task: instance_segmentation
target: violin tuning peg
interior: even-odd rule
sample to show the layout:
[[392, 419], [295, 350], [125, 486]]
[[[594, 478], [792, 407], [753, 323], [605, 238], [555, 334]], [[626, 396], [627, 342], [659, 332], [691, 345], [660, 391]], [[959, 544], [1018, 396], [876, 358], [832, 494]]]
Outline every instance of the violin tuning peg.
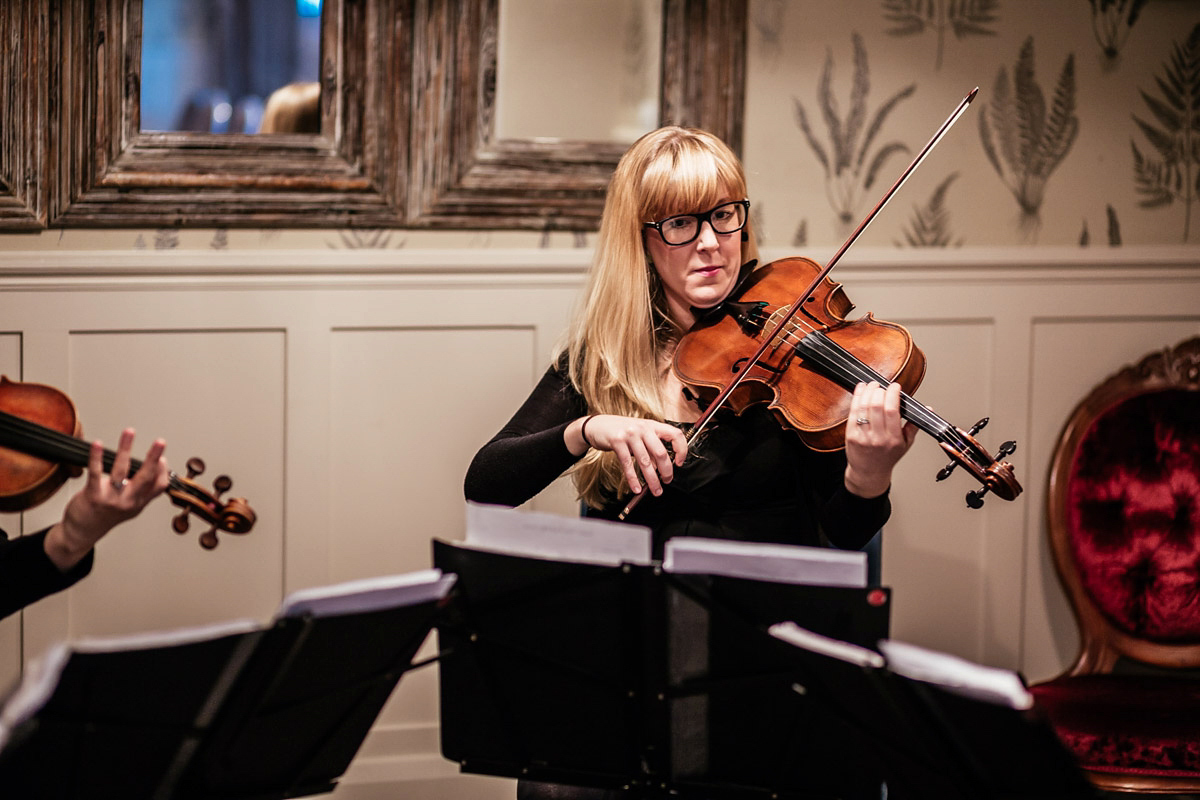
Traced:
[[968, 433], [973, 436], [986, 427], [990, 420], [990, 417], [984, 417], [972, 426]]
[[986, 486], [978, 490], [969, 492], [966, 494], [966, 502], [968, 506], [973, 509], [978, 509], [982, 507], [984, 503], [983, 496], [990, 490]]
[[232, 480], [226, 475], [220, 475], [214, 480], [213, 485], [215, 491], [218, 497], [232, 487]]
[[215, 526], [207, 531], [199, 537], [199, 542], [204, 549], [209, 550], [216, 548], [219, 543], [216, 532]]
[[187, 459], [186, 466], [189, 480], [203, 473], [206, 467], [206, 465], [202, 458], [195, 457]]
[[958, 465], [957, 462], [950, 462], [936, 474], [935, 479], [937, 481], [942, 481], [949, 477]]
[[1015, 441], [1010, 440], [1003, 443], [998, 450], [998, 458], [1003, 458], [1013, 453], [1017, 448]]
[[172, 527], [175, 532], [179, 534], [183, 534], [187, 532], [189, 525], [188, 512], [184, 511], [172, 518]]

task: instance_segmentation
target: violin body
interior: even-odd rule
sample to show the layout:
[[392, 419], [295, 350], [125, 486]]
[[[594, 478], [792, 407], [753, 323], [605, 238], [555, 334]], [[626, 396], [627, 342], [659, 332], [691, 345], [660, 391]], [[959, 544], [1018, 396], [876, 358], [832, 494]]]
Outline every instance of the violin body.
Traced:
[[[35, 506], [48, 499], [70, 478], [81, 474], [79, 467], [10, 449], [0, 460], [0, 511], [16, 513]], [[78, 437], [83, 434], [73, 402], [66, 395], [52, 388], [37, 384], [13, 382], [5, 376], [0, 376], [0, 410], [64, 435]]]
[[795, 257], [774, 261], [752, 272], [722, 312], [705, 315], [678, 344], [674, 364], [675, 374], [697, 394], [703, 407], [745, 368], [764, 336], [777, 336], [779, 343], [768, 348], [729, 397], [727, 403], [738, 414], [753, 403], [767, 403], [785, 427], [792, 429], [814, 450], [831, 451], [845, 447], [845, 429], [851, 397], [846, 388], [805, 360], [795, 344], [812, 331], [819, 331], [890, 382], [899, 382], [906, 393], [914, 393], [925, 375], [926, 359], [903, 326], [875, 319], [871, 314], [847, 323], [846, 316], [854, 307], [841, 286], [825, 276], [787, 325], [788, 332], [776, 332], [777, 321], [789, 311], [800, 290], [816, 278], [822, 268], [809, 258]]

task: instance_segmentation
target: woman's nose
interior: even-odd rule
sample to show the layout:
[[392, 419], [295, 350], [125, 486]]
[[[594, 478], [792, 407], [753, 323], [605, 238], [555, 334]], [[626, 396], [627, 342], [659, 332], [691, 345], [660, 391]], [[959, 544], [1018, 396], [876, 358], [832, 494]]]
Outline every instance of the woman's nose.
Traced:
[[705, 220], [700, 223], [700, 227], [697, 239], [698, 246], [702, 246], [708, 248], [715, 247], [719, 242], [718, 235], [710, 220]]

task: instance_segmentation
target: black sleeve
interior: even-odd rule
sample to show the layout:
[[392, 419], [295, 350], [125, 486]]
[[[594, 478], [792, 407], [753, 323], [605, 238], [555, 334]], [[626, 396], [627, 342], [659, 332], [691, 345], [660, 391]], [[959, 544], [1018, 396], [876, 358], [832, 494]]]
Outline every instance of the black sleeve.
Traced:
[[571, 422], [587, 413], [586, 404], [561, 370], [551, 367], [510, 421], [486, 444], [477, 452], [468, 469], [464, 483], [465, 499], [476, 502], [512, 506], [520, 505], [540, 492], [579, 459], [566, 448], [563, 432]]
[[44, 542], [47, 529], [34, 534], [11, 540], [0, 530], [0, 619], [44, 597], [69, 587], [87, 575], [91, 570], [94, 560], [94, 551], [90, 551], [80, 562], [66, 572], [61, 572], [45, 553]]
[[845, 450], [839, 450], [831, 453], [810, 452], [810, 458], [821, 463], [809, 473], [817, 477], [820, 486], [816, 487], [818, 495], [818, 521], [821, 529], [830, 543], [836, 548], [854, 550], [861, 549], [887, 521], [891, 514], [890, 490], [875, 498], [861, 498], [845, 488], [844, 477], [846, 466]]

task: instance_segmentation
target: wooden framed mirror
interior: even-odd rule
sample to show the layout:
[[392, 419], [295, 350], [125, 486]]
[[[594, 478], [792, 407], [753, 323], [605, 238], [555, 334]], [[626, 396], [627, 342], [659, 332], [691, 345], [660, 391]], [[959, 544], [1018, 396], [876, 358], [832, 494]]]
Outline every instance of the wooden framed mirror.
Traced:
[[46, 130], [47, 96], [43, 44], [47, 37], [45, 13], [28, 0], [0, 4], [0, 71], [0, 231], [36, 230], [46, 225], [46, 182], [44, 172], [47, 144]]
[[[229, 134], [142, 131], [140, 123], [142, 0], [18, 0], [17, 6], [34, 3], [49, 22], [49, 90], [58, 102], [51, 103], [47, 226], [139, 226], [386, 227], [469, 229], [594, 230], [598, 225], [605, 185], [625, 144], [553, 139], [497, 139], [494, 132], [498, 0], [324, 0], [321, 16], [321, 132], [317, 134]], [[663, 0], [660, 120], [708, 128], [741, 150], [747, 0]]]

